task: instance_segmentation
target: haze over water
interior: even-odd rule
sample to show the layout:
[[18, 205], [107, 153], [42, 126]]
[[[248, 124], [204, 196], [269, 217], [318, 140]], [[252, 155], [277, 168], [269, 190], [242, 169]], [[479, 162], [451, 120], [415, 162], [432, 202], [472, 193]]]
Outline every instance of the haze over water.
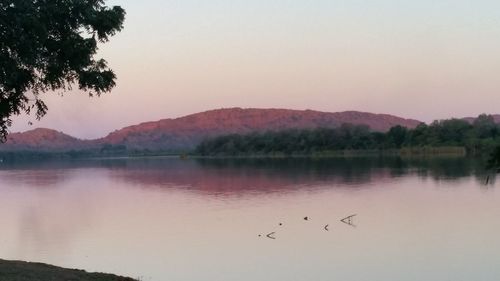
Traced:
[[[182, 160], [174, 158], [84, 160], [69, 162], [52, 162], [25, 164], [1, 164], [0, 169], [0, 257], [43, 262], [66, 267], [109, 272], [150, 280], [441, 280], [496, 280], [499, 275], [500, 196], [495, 183], [484, 185], [484, 175], [475, 161], [464, 159], [413, 160], [368, 158], [317, 160], [299, 159], [265, 160]], [[354, 227], [340, 222], [341, 218], [355, 213]], [[275, 241], [264, 235], [275, 231]], [[323, 228], [329, 223], [329, 232]]]

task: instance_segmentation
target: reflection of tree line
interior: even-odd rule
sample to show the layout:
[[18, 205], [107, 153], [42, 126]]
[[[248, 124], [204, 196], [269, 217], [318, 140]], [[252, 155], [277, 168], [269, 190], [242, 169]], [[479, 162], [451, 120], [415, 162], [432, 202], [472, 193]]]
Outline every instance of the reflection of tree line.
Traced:
[[[473, 176], [480, 182], [485, 182], [484, 160], [472, 158], [446, 158], [356, 157], [350, 158], [280, 158], [214, 159], [206, 158], [183, 160], [175, 158], [111, 159], [63, 161], [52, 161], [37, 163], [32, 162], [11, 164], [3, 164], [0, 170], [23, 170], [23, 174], [32, 169], [34, 175], [44, 180], [28, 182], [27, 185], [54, 185], [78, 174], [78, 169], [95, 168], [107, 170], [113, 178], [144, 186], [177, 187], [181, 186], [186, 189], [205, 190], [209, 192], [226, 192], [250, 190], [269, 191], [295, 188], [299, 186], [357, 186], [372, 182], [388, 181], [392, 178], [410, 175], [416, 175], [422, 178], [448, 181]], [[4, 177], [3, 180], [27, 182], [18, 177]]]
[[324, 159], [299, 158], [277, 159], [196, 159], [184, 161], [174, 160], [152, 160], [128, 161], [126, 169], [116, 164], [107, 163], [108, 167], [113, 170], [112, 175], [122, 180], [134, 182], [142, 185], [167, 186], [176, 187], [180, 186], [184, 188], [217, 193], [226, 193], [259, 191], [263, 192], [281, 190], [306, 189], [321, 186], [325, 188], [334, 187], [356, 187], [372, 182], [381, 182], [388, 181], [395, 177], [410, 175], [437, 180], [449, 181], [472, 176], [482, 183], [484, 179], [483, 163], [480, 159], [460, 158], [428, 158], [370, 157], [368, 158], [346, 158]]
[[362, 175], [372, 175], [382, 172], [387, 173], [391, 176], [402, 176], [414, 173], [423, 177], [430, 177], [434, 179], [454, 179], [463, 177], [476, 176], [481, 178], [485, 175], [484, 164], [484, 160], [477, 158], [470, 158], [460, 157], [456, 158], [434, 157], [410, 157], [406, 158], [396, 157], [353, 157], [351, 158], [291, 158], [275, 159], [271, 158], [267, 159], [260, 158], [248, 159], [197, 159], [197, 162], [204, 167], [212, 167], [232, 169], [245, 169], [249, 168], [274, 170], [277, 174], [281, 173], [294, 174], [313, 173], [318, 176], [325, 175], [334, 175], [340, 177], [349, 182], [353, 179], [365, 178]]

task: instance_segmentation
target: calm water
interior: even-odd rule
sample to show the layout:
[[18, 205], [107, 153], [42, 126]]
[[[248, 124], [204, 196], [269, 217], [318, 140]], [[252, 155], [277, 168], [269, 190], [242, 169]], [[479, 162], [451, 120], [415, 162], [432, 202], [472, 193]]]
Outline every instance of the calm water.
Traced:
[[[413, 160], [369, 158], [320, 160], [185, 160], [163, 159], [102, 160], [0, 165], [0, 258], [36, 261], [92, 271], [104, 271], [150, 280], [274, 280], [351, 280], [356, 281], [419, 280], [500, 280], [500, 194], [495, 182], [484, 185], [485, 177], [474, 161], [463, 159]], [[356, 213], [352, 227], [339, 221], [343, 217]], [[276, 232], [274, 240], [264, 236], [271, 232]], [[329, 232], [323, 229], [329, 223]]]

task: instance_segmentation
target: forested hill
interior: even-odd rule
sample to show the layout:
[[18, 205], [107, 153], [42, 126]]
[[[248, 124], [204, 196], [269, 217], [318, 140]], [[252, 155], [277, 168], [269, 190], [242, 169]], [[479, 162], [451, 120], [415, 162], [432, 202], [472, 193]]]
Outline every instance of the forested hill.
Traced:
[[33, 151], [58, 152], [72, 150], [101, 150], [112, 153], [132, 151], [186, 151], [194, 149], [203, 139], [232, 133], [243, 134], [253, 132], [277, 131], [289, 129], [309, 129], [321, 127], [330, 128], [337, 127], [344, 123], [348, 123], [367, 126], [376, 131], [386, 131], [393, 126], [397, 125], [412, 128], [418, 125], [420, 121], [384, 114], [377, 114], [353, 111], [339, 112], [323, 112], [308, 110], [227, 108], [208, 111], [189, 115], [173, 119], [166, 119], [138, 124], [117, 130], [104, 137], [99, 139], [83, 141], [53, 130], [45, 129], [37, 129], [22, 133], [14, 133], [9, 136], [6, 144], [0, 144], [0, 151], [15, 151], [23, 150]]
[[0, 158], [5, 159], [11, 156], [17, 158], [21, 155], [42, 157], [55, 154], [71, 155], [69, 157], [149, 155], [160, 155], [192, 152], [197, 146], [199, 154], [210, 155], [222, 154], [287, 153], [310, 153], [320, 151], [351, 149], [386, 149], [404, 147], [441, 146], [462, 146], [472, 151], [480, 151], [492, 146], [496, 141], [496, 133], [498, 129], [493, 116], [485, 115], [478, 118], [453, 119], [417, 126], [421, 122], [389, 115], [358, 112], [352, 111], [336, 113], [279, 109], [250, 109], [232, 108], [204, 112], [173, 119], [168, 119], [131, 126], [116, 131], [101, 139], [89, 140], [81, 140], [53, 130], [45, 129], [37, 129], [22, 133], [12, 133], [6, 143], [0, 145]]
[[406, 128], [398, 125], [393, 127], [387, 132], [378, 132], [370, 130], [368, 126], [344, 124], [338, 128], [325, 128], [296, 130], [287, 130], [276, 132], [254, 133], [241, 135], [236, 134], [226, 135], [203, 141], [196, 149], [197, 154], [206, 156], [243, 155], [302, 155], [319, 154], [345, 150], [387, 150], [407, 148], [423, 148], [448, 147], [461, 148], [465, 151], [475, 154], [482, 153], [490, 153], [494, 147], [500, 144], [500, 127], [491, 115], [482, 115], [474, 120], [454, 119], [436, 121], [429, 125], [421, 124], [415, 128]]

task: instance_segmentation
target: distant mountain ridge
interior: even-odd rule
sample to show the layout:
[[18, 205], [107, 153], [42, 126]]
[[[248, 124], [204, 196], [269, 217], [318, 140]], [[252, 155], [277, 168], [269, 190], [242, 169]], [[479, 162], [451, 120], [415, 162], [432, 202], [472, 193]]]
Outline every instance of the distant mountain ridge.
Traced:
[[0, 145], [0, 151], [5, 150], [17, 150], [40, 151], [65, 151], [73, 149], [80, 149], [86, 146], [86, 141], [81, 140], [58, 131], [44, 128], [37, 128], [32, 130], [20, 133], [12, 133], [8, 135], [8, 139], [6, 143]]
[[92, 140], [81, 140], [54, 130], [41, 128], [21, 133], [11, 133], [6, 144], [0, 144], [0, 150], [6, 151], [21, 150], [52, 151], [62, 151], [92, 148], [96, 149], [105, 145], [120, 146], [129, 149], [159, 151], [174, 151], [191, 149], [204, 139], [226, 134], [241, 134], [259, 131], [275, 131], [287, 129], [309, 129], [321, 127], [337, 127], [345, 123], [368, 126], [374, 131], [386, 131], [397, 125], [413, 128], [420, 124], [418, 120], [408, 119], [386, 114], [376, 114], [356, 111], [334, 112], [324, 112], [309, 110], [238, 108], [229, 108], [206, 111], [172, 119], [166, 119], [129, 126], [113, 132], [103, 138]]

